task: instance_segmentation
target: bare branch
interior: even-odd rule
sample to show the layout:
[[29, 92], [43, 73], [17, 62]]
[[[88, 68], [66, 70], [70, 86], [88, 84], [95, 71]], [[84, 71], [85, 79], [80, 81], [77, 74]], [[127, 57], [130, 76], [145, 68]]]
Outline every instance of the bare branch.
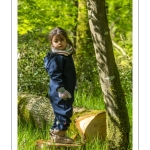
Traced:
[[123, 48], [121, 47], [116, 43], [112, 40], [112, 42], [113, 46], [115, 46], [124, 56], [128, 56], [127, 55]]

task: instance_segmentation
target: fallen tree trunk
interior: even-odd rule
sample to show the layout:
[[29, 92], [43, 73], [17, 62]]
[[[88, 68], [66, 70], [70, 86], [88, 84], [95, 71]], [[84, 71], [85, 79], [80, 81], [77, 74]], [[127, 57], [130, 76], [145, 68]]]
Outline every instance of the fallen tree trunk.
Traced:
[[[71, 117], [72, 122], [67, 132], [76, 140], [81, 140], [79, 141], [85, 142], [85, 140], [90, 140], [94, 138], [94, 137], [102, 139], [105, 139], [106, 135], [106, 115], [105, 111], [99, 110], [88, 110], [84, 108], [74, 107], [74, 113], [72, 119]], [[24, 121], [28, 123], [30, 122], [34, 125], [39, 128], [42, 128], [48, 125], [53, 122], [54, 116], [53, 111], [48, 98], [43, 97], [29, 94], [19, 94], [18, 97], [18, 117], [20, 121]]]
[[18, 98], [18, 117], [19, 121], [22, 121], [28, 123], [33, 123], [31, 124], [38, 128], [43, 128], [47, 125], [48, 125], [53, 121], [54, 117], [53, 111], [48, 98], [40, 96], [24, 93], [19, 93]]

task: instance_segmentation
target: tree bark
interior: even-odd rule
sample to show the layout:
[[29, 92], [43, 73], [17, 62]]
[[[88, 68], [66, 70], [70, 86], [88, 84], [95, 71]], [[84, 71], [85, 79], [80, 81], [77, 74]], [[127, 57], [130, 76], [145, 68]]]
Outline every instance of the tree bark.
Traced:
[[40, 129], [43, 128], [47, 127], [45, 126], [50, 126], [50, 123], [53, 122], [54, 118], [54, 115], [52, 107], [48, 98], [31, 94], [23, 93], [19, 93], [18, 98], [18, 121], [28, 123], [30, 123], [34, 126]]
[[128, 146], [129, 142], [129, 133], [130, 127], [128, 113], [126, 105], [126, 102], [123, 90], [121, 85], [120, 78], [117, 66], [115, 60], [113, 52], [112, 44], [109, 31], [108, 24], [105, 7], [105, 0], [89, 0], [87, 1], [88, 13], [89, 23], [92, 37], [96, 56], [97, 61], [101, 87], [103, 92], [105, 105], [106, 107], [106, 112], [107, 140], [107, 150], [126, 150]]
[[[94, 53], [94, 48], [92, 44], [91, 34], [87, 16], [88, 13], [87, 10], [86, 0], [78, 0], [78, 16], [77, 21], [78, 21], [77, 25], [76, 36], [76, 53], [74, 58], [76, 68], [77, 76], [78, 80], [77, 80], [79, 87], [84, 87], [80, 84], [83, 82], [87, 85], [88, 84], [87, 88], [81, 88], [86, 92], [91, 91], [91, 94], [93, 90], [94, 92], [94, 86], [96, 86], [96, 85], [93, 78], [96, 76], [97, 70], [94, 69], [96, 65], [96, 59]], [[91, 70], [92, 67], [92, 72]], [[80, 88], [79, 89], [80, 91]]]
[[[83, 60], [85, 53], [84, 55], [84, 51], [87, 51], [88, 48], [90, 43], [92, 43], [92, 40], [89, 38], [91, 37], [90, 30], [87, 17], [87, 13], [86, 0], [82, 0], [82, 1], [79, 0], [78, 3], [78, 16], [77, 21], [78, 21], [76, 33], [76, 49], [77, 49], [76, 53], [78, 64], [75, 65], [79, 66], [77, 65], [81, 65], [82, 62], [83, 64]], [[87, 52], [88, 55], [91, 52]]]

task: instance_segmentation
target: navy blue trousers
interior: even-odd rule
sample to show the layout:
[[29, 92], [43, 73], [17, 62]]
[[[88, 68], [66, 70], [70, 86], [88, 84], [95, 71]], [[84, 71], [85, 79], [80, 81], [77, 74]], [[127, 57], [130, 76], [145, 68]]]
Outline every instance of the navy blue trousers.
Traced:
[[73, 97], [70, 99], [65, 100], [61, 99], [57, 100], [59, 99], [55, 100], [57, 99], [53, 99], [53, 97], [50, 97], [50, 101], [54, 112], [55, 117], [54, 122], [51, 128], [52, 129], [63, 130], [67, 130], [70, 125], [71, 121], [71, 118], [73, 114], [73, 106], [72, 108], [73, 101]]

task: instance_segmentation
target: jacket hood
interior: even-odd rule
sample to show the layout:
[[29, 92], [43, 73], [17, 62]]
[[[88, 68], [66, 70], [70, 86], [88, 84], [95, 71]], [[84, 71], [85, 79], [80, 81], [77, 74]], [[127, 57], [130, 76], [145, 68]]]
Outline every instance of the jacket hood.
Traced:
[[47, 71], [49, 65], [48, 65], [50, 61], [54, 56], [59, 55], [56, 53], [48, 52], [48, 53], [44, 58], [44, 66]]

